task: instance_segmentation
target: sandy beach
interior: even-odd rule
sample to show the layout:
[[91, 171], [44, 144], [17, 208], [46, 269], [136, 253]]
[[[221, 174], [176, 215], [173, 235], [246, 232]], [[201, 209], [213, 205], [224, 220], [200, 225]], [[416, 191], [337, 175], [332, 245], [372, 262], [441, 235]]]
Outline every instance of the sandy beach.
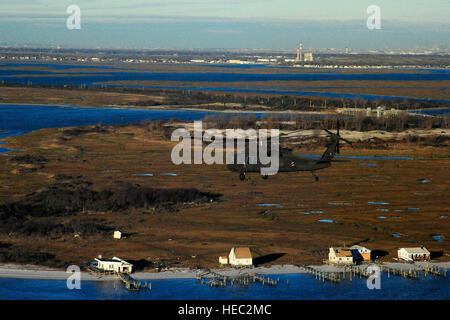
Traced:
[[[25, 265], [5, 264], [0, 266], [0, 278], [38, 279], [45, 280], [66, 280], [71, 275], [65, 271], [32, 265]], [[229, 276], [236, 276], [240, 274], [249, 272], [261, 274], [282, 274], [305, 273], [302, 269], [296, 266], [290, 265], [281, 265], [283, 266], [259, 267], [248, 269], [217, 269], [212, 271]], [[132, 274], [132, 277], [138, 280], [173, 279], [191, 278], [196, 278], [197, 273], [201, 270], [193, 270], [185, 268], [175, 268], [168, 271], [158, 272], [137, 272]], [[82, 280], [91, 281], [108, 281], [115, 280], [116, 276], [106, 276], [98, 277], [86, 272], [82, 272]]]
[[[64, 271], [38, 266], [28, 265], [4, 264], [0, 266], [0, 278], [34, 279], [37, 280], [66, 280], [71, 274]], [[216, 269], [211, 271], [230, 277], [234, 277], [244, 273], [254, 273], [263, 275], [284, 274], [301, 274], [306, 272], [301, 267], [290, 265], [275, 265], [268, 267], [257, 267], [242, 269]], [[137, 280], [152, 280], [175, 279], [191, 279], [196, 278], [197, 273], [204, 270], [194, 270], [186, 268], [175, 268], [168, 271], [158, 272], [136, 272], [131, 275]], [[394, 263], [384, 263], [383, 265], [392, 269], [403, 270], [410, 270], [408, 269], [420, 270], [420, 266], [424, 265], [425, 263], [410, 264], [406, 263], [392, 262]], [[114, 276], [106, 276], [98, 277], [86, 272], [82, 272], [81, 280], [90, 281], [112, 281], [118, 278]], [[312, 266], [320, 272], [337, 272], [342, 271], [342, 267], [333, 265]], [[450, 269], [450, 262], [441, 262], [437, 263], [429, 263], [428, 265], [445, 269]]]

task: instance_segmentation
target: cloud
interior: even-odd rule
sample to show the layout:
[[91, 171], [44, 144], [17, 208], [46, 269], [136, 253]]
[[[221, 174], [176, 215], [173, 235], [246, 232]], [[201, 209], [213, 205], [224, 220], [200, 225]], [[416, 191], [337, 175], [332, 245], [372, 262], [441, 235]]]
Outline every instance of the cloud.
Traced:
[[207, 29], [206, 32], [214, 34], [220, 34], [224, 35], [231, 34], [237, 34], [241, 33], [241, 32], [237, 30], [223, 29]]
[[77, 31], [67, 31], [64, 19], [54, 20], [50, 23], [31, 21], [19, 23], [6, 22], [0, 18], [0, 31], [1, 29], [0, 45], [29, 45], [42, 46], [59, 45], [66, 47], [138, 48], [249, 48], [292, 49], [293, 55], [299, 40], [303, 41], [305, 48], [343, 48], [347, 47], [371, 49], [390, 48], [403, 48], [441, 46], [447, 46], [450, 38], [450, 28], [433, 26], [415, 25], [385, 21], [382, 31], [369, 31], [363, 21], [337, 22], [296, 22], [290, 23], [272, 22], [238, 21], [230, 19], [191, 19], [155, 18], [150, 21], [132, 23], [119, 21], [98, 23], [94, 21], [82, 22], [82, 29]]
[[[17, 18], [53, 16], [65, 16], [66, 7], [73, 4], [80, 6], [84, 17], [103, 19], [107, 21], [113, 17], [118, 17], [132, 21], [143, 20], [143, 15], [149, 17], [159, 16], [164, 17], [205, 18], [254, 19], [270, 21], [308, 21], [337, 20], [342, 21], [358, 19], [363, 20], [367, 19], [366, 8], [373, 0], [316, 0], [312, 1], [290, 0], [0, 0], [0, 14], [8, 16], [20, 16]], [[396, 1], [388, 0], [376, 0], [377, 4], [381, 7], [383, 19], [412, 22], [416, 21], [427, 22], [444, 21], [448, 22], [448, 13], [450, 9], [450, 2], [439, 0], [429, 0], [425, 3], [421, 0]]]

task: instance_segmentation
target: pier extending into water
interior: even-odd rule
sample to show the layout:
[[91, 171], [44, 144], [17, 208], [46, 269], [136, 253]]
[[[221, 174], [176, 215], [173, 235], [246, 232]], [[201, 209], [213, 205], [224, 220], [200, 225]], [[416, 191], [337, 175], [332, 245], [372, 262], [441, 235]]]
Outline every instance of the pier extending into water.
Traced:
[[126, 289], [129, 290], [140, 291], [138, 290], [145, 289], [151, 291], [151, 283], [149, 282], [145, 283], [138, 281], [133, 278], [128, 274], [121, 273], [117, 273], [117, 277], [124, 283]]
[[380, 265], [380, 268], [382, 272], [386, 272], [389, 279], [391, 275], [400, 276], [405, 278], [414, 279], [419, 279], [420, 277], [419, 271], [421, 271], [414, 268], [413, 267], [406, 269], [399, 269], [393, 268], [386, 266]]
[[439, 268], [439, 267], [427, 264], [423, 265], [418, 265], [419, 268], [423, 271], [425, 276], [426, 276], [429, 274], [436, 276], [445, 277], [446, 277], [447, 273], [447, 269], [445, 268]]
[[135, 280], [131, 275], [123, 273], [119, 273], [112, 271], [107, 271], [99, 269], [93, 266], [89, 266], [88, 270], [94, 275], [98, 277], [107, 276], [116, 276], [124, 285], [127, 290], [132, 291], [138, 291], [142, 289], [146, 289], [151, 292], [151, 282], [147, 282], [145, 283]]
[[301, 269], [307, 273], [310, 274], [314, 275], [315, 278], [324, 282], [326, 281], [334, 283], [337, 283], [341, 281], [341, 272], [328, 272], [320, 271], [313, 267], [309, 266], [300, 266]]
[[258, 283], [262, 285], [273, 286], [278, 285], [278, 280], [274, 280], [268, 277], [264, 277], [258, 274], [248, 272], [234, 276], [229, 276], [225, 275], [209, 270], [202, 273], [198, 273], [196, 277], [197, 281], [203, 284], [209, 285], [211, 287], [225, 287], [228, 285], [234, 286], [235, 285], [248, 286], [252, 283]]
[[[318, 280], [324, 282], [338, 283], [346, 278], [351, 281], [355, 278], [368, 278], [375, 273], [373, 273], [368, 271], [369, 264], [364, 264], [362, 265], [339, 265], [331, 266], [325, 270], [323, 267], [311, 266], [300, 266], [301, 269], [307, 273], [313, 275]], [[422, 273], [425, 277], [429, 275], [442, 277], [446, 277], [447, 273], [447, 269], [429, 264], [406, 264], [406, 263], [399, 266], [392, 266], [381, 264], [371, 264], [379, 267], [381, 273], [385, 273], [388, 279], [392, 276], [396, 276], [416, 280], [420, 279]]]

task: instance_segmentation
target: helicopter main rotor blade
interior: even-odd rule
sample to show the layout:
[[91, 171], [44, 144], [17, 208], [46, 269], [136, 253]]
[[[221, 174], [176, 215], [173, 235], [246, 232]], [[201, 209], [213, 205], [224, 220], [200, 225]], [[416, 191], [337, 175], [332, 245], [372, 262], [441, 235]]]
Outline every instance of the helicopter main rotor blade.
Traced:
[[347, 143], [351, 146], [353, 147], [352, 142], [349, 141], [349, 140], [342, 138], [339, 139]]
[[282, 138], [282, 136], [284, 136], [292, 134], [292, 133], [304, 131], [304, 129], [297, 129], [299, 130], [295, 130], [288, 132], [290, 133], [280, 134], [279, 137]]

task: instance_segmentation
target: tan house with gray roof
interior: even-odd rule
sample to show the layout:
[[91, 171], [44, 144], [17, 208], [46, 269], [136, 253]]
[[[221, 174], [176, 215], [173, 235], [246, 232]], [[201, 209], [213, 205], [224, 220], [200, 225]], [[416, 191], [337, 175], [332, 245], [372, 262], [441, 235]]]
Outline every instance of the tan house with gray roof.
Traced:
[[336, 247], [330, 247], [329, 252], [329, 261], [330, 263], [339, 264], [353, 264], [353, 256], [351, 251], [352, 250], [348, 248]]
[[241, 247], [239, 248], [232, 248], [229, 255], [228, 259], [228, 263], [233, 266], [252, 266], [253, 262], [252, 255], [249, 248], [247, 247]]
[[414, 261], [429, 261], [430, 259], [430, 252], [423, 246], [419, 247], [405, 248], [400, 248], [398, 251], [398, 258], [407, 261], [411, 262]]

